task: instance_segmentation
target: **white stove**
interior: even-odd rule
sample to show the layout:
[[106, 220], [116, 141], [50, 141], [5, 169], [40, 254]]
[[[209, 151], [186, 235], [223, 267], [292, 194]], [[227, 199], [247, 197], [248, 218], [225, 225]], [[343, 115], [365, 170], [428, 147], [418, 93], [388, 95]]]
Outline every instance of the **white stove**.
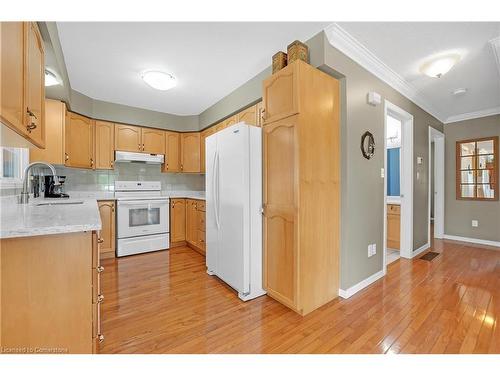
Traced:
[[157, 181], [115, 181], [115, 197], [117, 201], [117, 257], [167, 249], [169, 249], [169, 198], [161, 196], [161, 182]]

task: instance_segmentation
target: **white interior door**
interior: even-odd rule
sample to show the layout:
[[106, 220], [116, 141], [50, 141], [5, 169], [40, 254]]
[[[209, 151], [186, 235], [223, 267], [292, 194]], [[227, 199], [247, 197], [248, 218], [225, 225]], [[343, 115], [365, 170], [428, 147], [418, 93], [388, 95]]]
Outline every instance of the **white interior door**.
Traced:
[[219, 214], [219, 244], [217, 256], [217, 275], [228, 284], [241, 293], [249, 293], [249, 267], [248, 260], [249, 226], [249, 151], [248, 127], [244, 125], [234, 125], [218, 133], [218, 145], [216, 174], [218, 189], [217, 210]]

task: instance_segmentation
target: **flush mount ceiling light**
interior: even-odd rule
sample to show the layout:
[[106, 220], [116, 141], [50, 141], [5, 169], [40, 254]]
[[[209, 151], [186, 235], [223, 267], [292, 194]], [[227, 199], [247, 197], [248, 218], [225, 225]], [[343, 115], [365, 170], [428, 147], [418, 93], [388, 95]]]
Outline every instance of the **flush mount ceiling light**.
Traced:
[[46, 69], [45, 72], [45, 85], [46, 87], [53, 86], [61, 84], [60, 83], [56, 75], [52, 72]]
[[421, 66], [420, 71], [429, 77], [438, 78], [442, 77], [445, 74], [460, 60], [460, 55], [456, 54], [452, 54], [440, 57], [425, 63]]
[[141, 78], [150, 86], [155, 89], [165, 91], [170, 89], [176, 86], [176, 81], [175, 77], [170, 74], [164, 72], [158, 71], [146, 71], [141, 74]]
[[453, 95], [458, 96], [464, 95], [467, 91], [467, 89], [465, 88], [459, 88], [455, 89], [452, 93]]

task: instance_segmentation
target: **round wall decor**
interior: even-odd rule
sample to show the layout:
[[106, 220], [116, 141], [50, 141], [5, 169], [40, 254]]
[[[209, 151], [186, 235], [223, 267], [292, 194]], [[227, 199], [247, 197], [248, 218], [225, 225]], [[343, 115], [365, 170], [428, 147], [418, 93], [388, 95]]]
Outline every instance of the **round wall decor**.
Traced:
[[360, 147], [362, 152], [362, 154], [365, 158], [369, 160], [374, 155], [375, 149], [375, 143], [373, 135], [368, 131], [367, 131], [362, 135], [361, 139], [361, 143]]

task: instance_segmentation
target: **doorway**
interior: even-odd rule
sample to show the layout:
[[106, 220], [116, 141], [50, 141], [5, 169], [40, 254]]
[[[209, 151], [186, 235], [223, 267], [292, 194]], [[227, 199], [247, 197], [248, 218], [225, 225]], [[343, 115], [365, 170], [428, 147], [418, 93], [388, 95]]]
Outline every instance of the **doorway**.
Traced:
[[444, 165], [445, 153], [444, 144], [445, 138], [443, 133], [429, 126], [429, 197], [428, 218], [428, 244], [431, 244], [432, 238], [442, 239], [444, 235]]
[[397, 106], [386, 100], [384, 108], [384, 204], [383, 217], [384, 223], [383, 250], [384, 273], [388, 264], [400, 257], [411, 259], [413, 255], [413, 116]]

